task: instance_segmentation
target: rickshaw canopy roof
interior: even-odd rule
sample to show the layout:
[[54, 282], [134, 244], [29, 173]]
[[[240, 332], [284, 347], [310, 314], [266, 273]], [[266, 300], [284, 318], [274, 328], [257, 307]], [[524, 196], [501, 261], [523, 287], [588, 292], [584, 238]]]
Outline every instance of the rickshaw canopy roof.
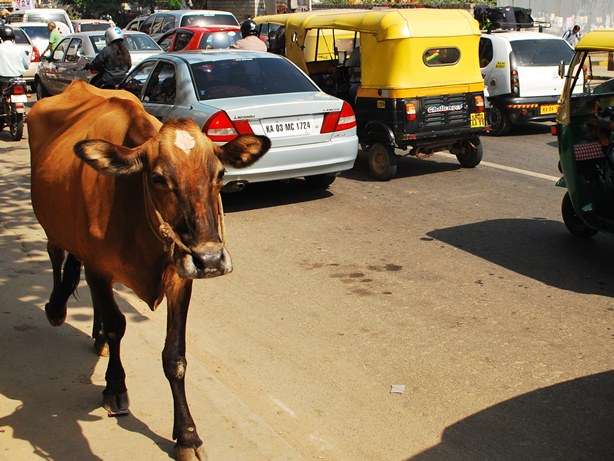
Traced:
[[582, 37], [576, 46], [576, 50], [586, 51], [595, 50], [599, 50], [614, 51], [614, 30], [596, 30], [588, 33]]
[[465, 10], [416, 8], [408, 9], [356, 10], [357, 9], [325, 10], [313, 11], [309, 12], [261, 16], [254, 19], [258, 23], [273, 23], [300, 29], [341, 29], [376, 35], [377, 41], [424, 37], [480, 35], [479, 23]]

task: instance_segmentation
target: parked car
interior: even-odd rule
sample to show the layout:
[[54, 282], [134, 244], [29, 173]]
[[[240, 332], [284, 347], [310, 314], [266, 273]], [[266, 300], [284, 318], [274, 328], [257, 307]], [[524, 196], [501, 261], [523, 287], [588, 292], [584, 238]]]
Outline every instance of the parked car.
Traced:
[[73, 26], [69, 17], [65, 10], [61, 9], [41, 8], [35, 8], [33, 9], [19, 10], [14, 12], [9, 15], [7, 22], [12, 23], [32, 22], [45, 23], [45, 24], [51, 21], [55, 22], [61, 33], [66, 35], [74, 32]]
[[[91, 80], [94, 74], [84, 68], [87, 63], [93, 61], [94, 57], [106, 46], [104, 32], [96, 31], [69, 35], [60, 42], [51, 56], [44, 57], [41, 62], [35, 78], [35, 86], [38, 99], [60, 93], [72, 80]], [[161, 53], [161, 49], [148, 35], [138, 32], [125, 32], [125, 42], [130, 52], [133, 66], [137, 65], [146, 58]]]
[[141, 23], [139, 30], [150, 35], [157, 40], [164, 34], [178, 27], [194, 26], [203, 27], [212, 25], [239, 26], [238, 21], [232, 13], [223, 11], [207, 10], [176, 10], [154, 13]]
[[23, 49], [30, 58], [30, 64], [28, 70], [24, 73], [23, 77], [30, 86], [33, 84], [35, 75], [37, 71], [41, 59], [40, 50], [34, 45], [25, 31], [19, 28], [13, 28], [15, 36], [15, 44], [19, 47]]
[[205, 52], [187, 52], [162, 54], [146, 59], [129, 74], [121, 86], [141, 99], [147, 111], [162, 121], [183, 118], [192, 118], [213, 142], [224, 143], [243, 133], [269, 136], [273, 147], [264, 157], [250, 167], [238, 170], [227, 166], [225, 181], [227, 189], [243, 188], [247, 183], [304, 177], [309, 185], [318, 188], [326, 188], [333, 182], [337, 173], [353, 167], [357, 154], [356, 120], [351, 105], [338, 98], [323, 93], [308, 76], [285, 58], [268, 53], [237, 50], [212, 50]]
[[184, 27], [178, 28], [163, 35], [158, 41], [158, 43], [164, 51], [170, 52], [184, 50], [217, 49], [229, 48], [237, 41], [241, 38], [240, 30], [240, 26], [211, 26], [209, 27]]
[[574, 54], [572, 47], [564, 40], [559, 37], [545, 33], [521, 31], [485, 34], [481, 38], [479, 48], [480, 67], [485, 83], [486, 106], [492, 135], [503, 135], [509, 132], [513, 124], [525, 123], [531, 121], [554, 121], [558, 110], [558, 101], [564, 85], [564, 79], [558, 75], [558, 67], [562, 60], [568, 66]]
[[124, 30], [129, 31], [139, 31], [140, 26], [144, 20], [148, 18], [151, 15], [144, 15], [133, 19], [124, 27]]
[[115, 25], [113, 22], [105, 20], [93, 19], [82, 19], [72, 21], [73, 28], [76, 33], [82, 32], [99, 31], [105, 31], [109, 28]]

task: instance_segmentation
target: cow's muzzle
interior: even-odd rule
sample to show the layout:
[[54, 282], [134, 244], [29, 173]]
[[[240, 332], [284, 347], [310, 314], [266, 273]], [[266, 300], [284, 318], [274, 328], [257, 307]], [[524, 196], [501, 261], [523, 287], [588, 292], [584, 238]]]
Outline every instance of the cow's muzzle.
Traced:
[[205, 244], [205, 245], [192, 249], [189, 254], [184, 254], [178, 262], [178, 272], [181, 277], [191, 279], [208, 278], [215, 277], [227, 274], [232, 271], [232, 261], [229, 253], [223, 244]]

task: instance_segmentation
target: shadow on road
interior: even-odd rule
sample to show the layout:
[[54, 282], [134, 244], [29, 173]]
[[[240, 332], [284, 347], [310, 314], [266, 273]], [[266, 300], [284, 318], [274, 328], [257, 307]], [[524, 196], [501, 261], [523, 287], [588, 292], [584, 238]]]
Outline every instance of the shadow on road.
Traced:
[[563, 223], [539, 218], [532, 219], [497, 219], [430, 231], [427, 235], [508, 269], [534, 279], [551, 286], [579, 293], [596, 294], [614, 297], [614, 239], [606, 238], [590, 241], [581, 240], [569, 234]]
[[[20, 149], [24, 156], [23, 163], [0, 158], [0, 298], [0, 393], [6, 401], [2, 405], [15, 408], [0, 414], [0, 459], [11, 459], [10, 453], [5, 441], [10, 437], [30, 443], [32, 450], [32, 459], [61, 460], [102, 460], [93, 451], [79, 424], [101, 419], [91, 412], [100, 407], [102, 387], [92, 384], [92, 375], [99, 359], [93, 352], [91, 337], [67, 323], [58, 328], [50, 326], [41, 307], [45, 304], [51, 291], [52, 279], [49, 260], [46, 256], [46, 243], [31, 209], [30, 198], [28, 156], [28, 149]], [[124, 429], [144, 435], [153, 441], [166, 453], [172, 449], [172, 442], [152, 432], [147, 425], [132, 414], [116, 421]], [[69, 300], [68, 319], [91, 320], [89, 289], [81, 287], [78, 300]], [[133, 317], [143, 317], [131, 306], [117, 299], [123, 311]], [[87, 314], [72, 314], [70, 309], [76, 305], [87, 308]], [[154, 368], [158, 379], [164, 379], [162, 371]], [[0, 154], [13, 149], [0, 148]]]
[[439, 444], [417, 455], [406, 461], [491, 460], [599, 460], [614, 459], [614, 370], [576, 379], [533, 391], [498, 404], [466, 418], [445, 429]]
[[500, 138], [512, 138], [520, 136], [527, 136], [548, 133], [550, 133], [550, 125], [545, 123], [525, 123], [527, 124], [513, 125], [511, 132], [507, 135], [503, 136], [497, 136]]
[[276, 207], [329, 198], [333, 196], [333, 193], [327, 190], [314, 190], [309, 188], [303, 180], [297, 179], [291, 180], [249, 184], [247, 188], [241, 192], [227, 193], [223, 193], [224, 212], [231, 213], [256, 209]]
[[[398, 157], [398, 171], [394, 178], [391, 179], [392, 182], [406, 178], [458, 170], [462, 167], [455, 160], [443, 161], [435, 161], [427, 159], [419, 159], [412, 156]], [[359, 156], [353, 169], [341, 173], [342, 177], [353, 180], [363, 182], [376, 182], [378, 181], [370, 177], [368, 170], [368, 164], [366, 158], [366, 154], [360, 151]]]

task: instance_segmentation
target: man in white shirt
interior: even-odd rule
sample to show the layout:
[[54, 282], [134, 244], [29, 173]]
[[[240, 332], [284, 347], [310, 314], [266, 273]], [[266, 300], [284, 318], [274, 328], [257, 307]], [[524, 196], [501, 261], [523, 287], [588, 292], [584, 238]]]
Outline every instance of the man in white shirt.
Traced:
[[28, 68], [30, 63], [30, 59], [25, 50], [15, 45], [15, 35], [13, 29], [7, 25], [0, 27], [0, 39], [3, 43], [0, 43], [0, 81], [7, 82], [14, 78], [22, 76]]

